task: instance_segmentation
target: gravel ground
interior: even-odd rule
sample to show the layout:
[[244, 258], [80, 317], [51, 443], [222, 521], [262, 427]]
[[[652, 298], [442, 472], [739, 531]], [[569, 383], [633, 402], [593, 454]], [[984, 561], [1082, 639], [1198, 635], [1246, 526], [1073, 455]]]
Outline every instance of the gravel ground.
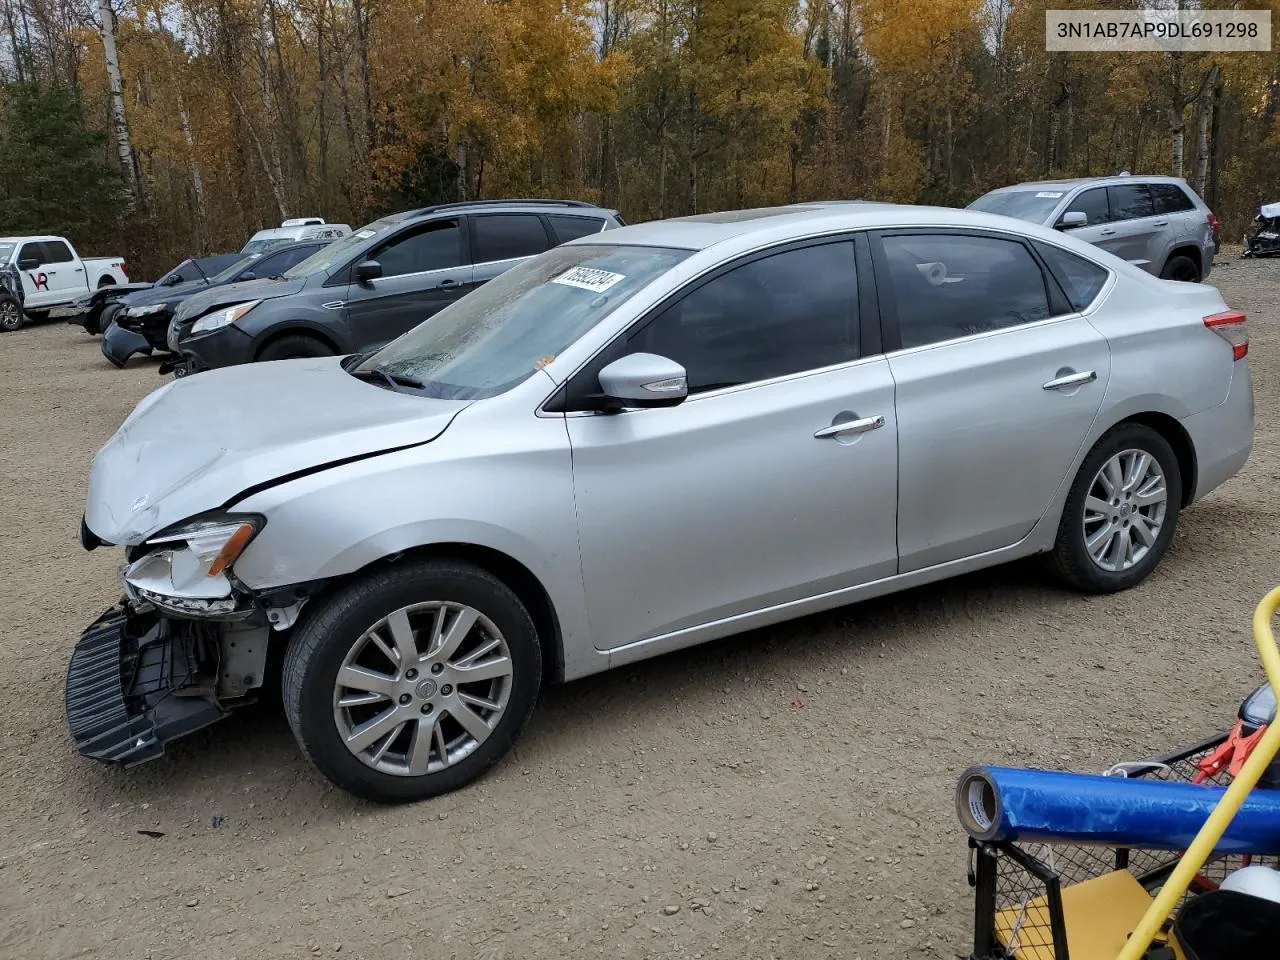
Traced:
[[163, 382], [149, 360], [117, 372], [101, 357], [97, 340], [59, 322], [0, 336], [0, 378], [8, 398], [0, 425], [0, 527], [7, 546], [0, 555], [0, 758], [0, 958], [310, 957], [399, 958], [665, 957], [950, 958], [971, 946], [971, 894], [965, 882], [966, 849], [951, 800], [957, 775], [972, 762], [999, 762], [1091, 770], [1189, 742], [1228, 724], [1240, 699], [1260, 680], [1247, 629], [1252, 605], [1277, 579], [1278, 400], [1280, 262], [1222, 260], [1214, 278], [1231, 304], [1250, 312], [1259, 437], [1245, 472], [1187, 513], [1162, 568], [1142, 587], [1116, 597], [1082, 597], [1059, 588], [1030, 564], [1017, 564], [727, 640], [548, 691], [516, 751], [479, 785], [436, 801], [389, 810], [355, 801], [321, 781], [297, 752], [277, 702], [263, 703], [174, 747], [162, 761], [126, 771], [79, 759], [65, 734], [61, 682], [77, 632], [116, 598], [114, 551], [82, 552], [76, 538], [89, 459], [143, 394]]

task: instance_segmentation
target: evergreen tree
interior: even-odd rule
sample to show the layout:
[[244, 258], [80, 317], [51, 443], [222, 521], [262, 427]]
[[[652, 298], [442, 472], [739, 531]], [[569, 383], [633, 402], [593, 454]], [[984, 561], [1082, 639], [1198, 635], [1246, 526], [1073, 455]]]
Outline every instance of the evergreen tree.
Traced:
[[73, 242], [86, 247], [105, 236], [117, 222], [121, 211], [122, 187], [119, 171], [108, 163], [103, 134], [86, 128], [79, 102], [68, 88], [53, 85], [7, 84], [0, 88], [0, 234], [54, 233], [71, 237]]

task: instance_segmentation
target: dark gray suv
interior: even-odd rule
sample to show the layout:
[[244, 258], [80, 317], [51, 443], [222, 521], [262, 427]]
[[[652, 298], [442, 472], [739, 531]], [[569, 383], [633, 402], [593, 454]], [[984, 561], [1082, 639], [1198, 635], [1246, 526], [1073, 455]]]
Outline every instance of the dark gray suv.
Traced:
[[249, 362], [351, 353], [377, 348], [404, 333], [474, 289], [523, 260], [566, 241], [622, 225], [618, 212], [578, 201], [512, 200], [444, 204], [387, 216], [351, 233], [277, 277], [230, 285], [191, 296], [176, 313], [169, 329], [169, 347], [182, 356], [174, 375]]

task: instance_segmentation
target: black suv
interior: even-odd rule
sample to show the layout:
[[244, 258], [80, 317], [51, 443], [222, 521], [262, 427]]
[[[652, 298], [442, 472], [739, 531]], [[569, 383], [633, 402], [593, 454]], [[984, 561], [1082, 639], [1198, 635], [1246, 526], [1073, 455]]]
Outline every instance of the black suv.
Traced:
[[248, 362], [354, 353], [389, 342], [512, 266], [563, 242], [622, 225], [619, 213], [580, 201], [508, 200], [443, 204], [384, 217], [335, 242], [275, 280], [262, 280], [205, 291], [186, 299], [169, 327], [169, 346], [186, 359], [175, 375]]
[[265, 251], [239, 256], [213, 277], [136, 291], [120, 299], [119, 309], [112, 314], [113, 324], [104, 329], [102, 352], [115, 366], [120, 367], [136, 352], [167, 351], [167, 336], [171, 320], [181, 304], [196, 293], [260, 278], [278, 276], [324, 248], [331, 240], [317, 239], [277, 246]]

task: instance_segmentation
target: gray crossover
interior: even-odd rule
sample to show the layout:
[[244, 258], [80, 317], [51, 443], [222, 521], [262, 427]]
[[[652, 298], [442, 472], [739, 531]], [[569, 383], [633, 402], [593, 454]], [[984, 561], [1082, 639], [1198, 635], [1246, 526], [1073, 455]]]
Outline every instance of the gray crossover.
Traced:
[[543, 683], [579, 677], [720, 637], [1038, 553], [1082, 590], [1119, 591], [1147, 578], [1172, 540], [1180, 511], [1239, 471], [1253, 446], [1253, 403], [1245, 320], [1210, 286], [1163, 281], [1065, 233], [975, 212], [873, 204], [812, 204], [647, 223], [582, 238], [527, 260], [373, 354], [255, 364], [175, 380], [144, 398], [93, 461], [81, 538], [86, 547], [122, 547], [124, 598], [81, 635], [67, 677], [70, 730], [83, 754], [131, 764], [160, 754], [166, 742], [218, 719], [259, 692], [279, 650], [285, 711], [302, 750], [327, 777], [356, 794], [387, 801], [423, 798], [466, 784], [500, 759], [520, 734]]
[[364, 226], [276, 277], [234, 284], [193, 296], [176, 312], [168, 331], [168, 347], [184, 359], [174, 373], [179, 374], [255, 361], [343, 354], [380, 347], [526, 258], [558, 244], [621, 225], [618, 213], [583, 202], [530, 200], [451, 203], [391, 215]]

